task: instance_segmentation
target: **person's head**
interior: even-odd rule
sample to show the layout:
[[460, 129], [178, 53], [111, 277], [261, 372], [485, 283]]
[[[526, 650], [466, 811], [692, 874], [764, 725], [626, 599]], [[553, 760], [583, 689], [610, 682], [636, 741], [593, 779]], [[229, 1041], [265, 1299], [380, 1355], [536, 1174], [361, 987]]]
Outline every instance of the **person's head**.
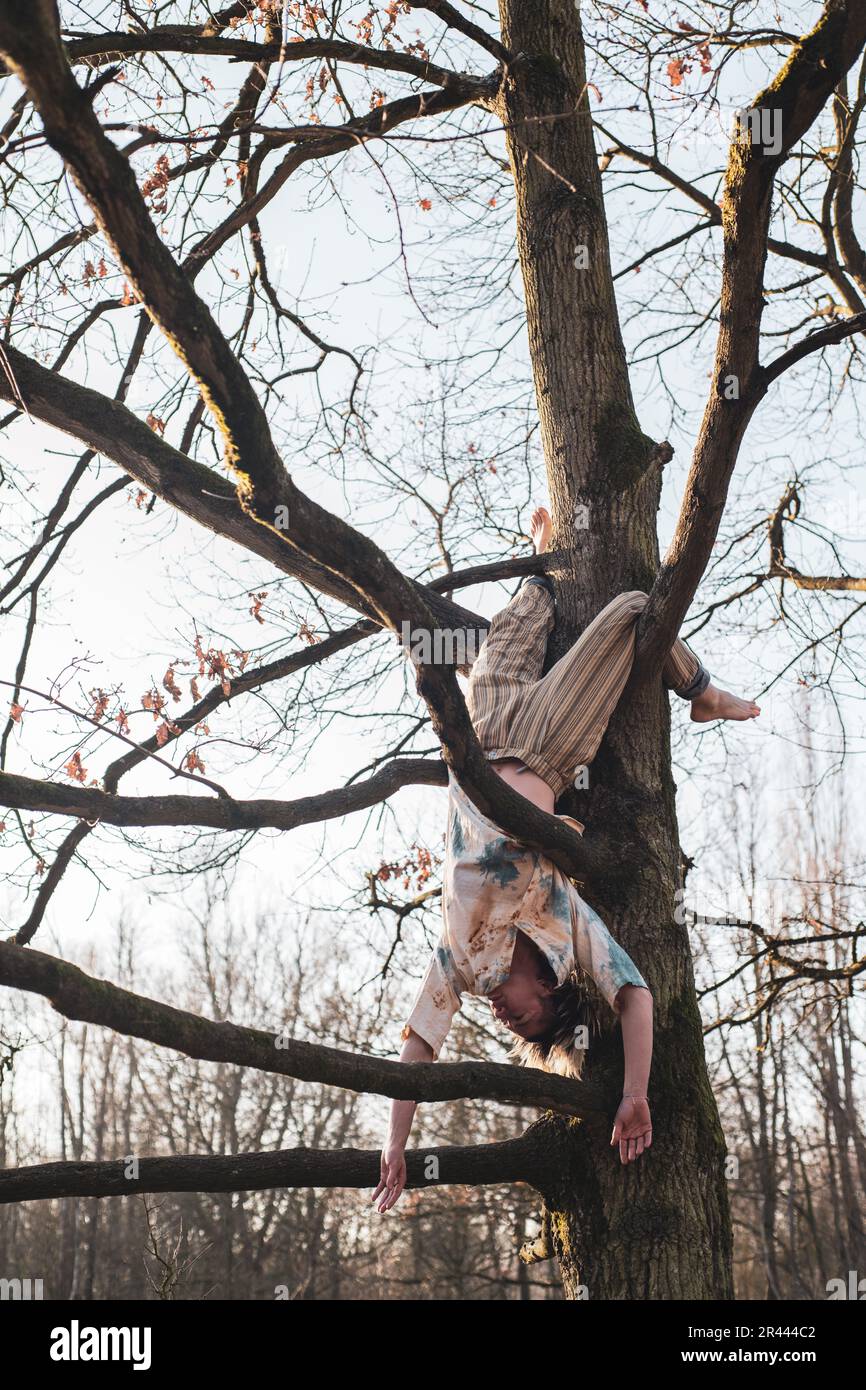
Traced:
[[576, 1078], [581, 1075], [588, 1039], [600, 1029], [596, 1010], [589, 998], [584, 982], [574, 970], [561, 985], [555, 987], [546, 995], [544, 1024], [540, 1031], [530, 1036], [520, 1032], [509, 1054], [510, 1059], [518, 1064]]
[[506, 981], [490, 994], [489, 1000], [494, 1017], [514, 1035], [517, 1041], [509, 1056], [520, 1063], [575, 1076], [580, 1074], [586, 1041], [583, 1036], [577, 1037], [577, 1029], [587, 1027], [593, 1032], [597, 1027], [596, 1015], [588, 1002], [585, 987], [573, 971], [562, 985], [558, 985], [554, 972], [544, 955], [523, 932], [518, 932], [510, 973]]
[[544, 1034], [551, 1026], [554, 1017], [551, 1000], [556, 988], [556, 977], [546, 958], [530, 938], [522, 931], [518, 931], [514, 947], [509, 974], [506, 980], [488, 995], [491, 1009], [496, 1020], [521, 1039], [529, 1039]]
[[506, 981], [488, 996], [491, 1009], [495, 1019], [519, 1038], [527, 1040], [546, 1034], [555, 1019], [552, 1001], [556, 988], [556, 982], [553, 973], [549, 970], [549, 979], [539, 972], [538, 976], [513, 972]]

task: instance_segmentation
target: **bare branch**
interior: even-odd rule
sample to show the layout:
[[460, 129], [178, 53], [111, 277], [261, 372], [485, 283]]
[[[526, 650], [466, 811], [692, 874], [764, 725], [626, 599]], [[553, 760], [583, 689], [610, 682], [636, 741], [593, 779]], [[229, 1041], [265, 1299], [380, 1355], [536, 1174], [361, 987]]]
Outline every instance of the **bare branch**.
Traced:
[[[218, 474], [172, 447], [122, 404], [48, 370], [11, 348], [9, 354], [32, 415], [88, 443], [174, 507], [217, 533], [236, 541], [289, 574], [383, 622], [372, 603], [325, 561], [336, 559], [336, 535], [342, 534], [344, 563], [357, 572], [368, 559], [389, 605], [401, 602], [387, 582], [393, 573], [407, 608], [392, 608], [392, 623], [398, 630], [401, 611], [412, 628], [432, 632], [440, 628], [484, 634], [488, 621], [402, 576], [372, 542], [305, 498], [304, 504], [323, 559], [322, 563], [283, 543], [278, 529], [261, 525], [239, 506], [235, 488]], [[477, 744], [459, 688], [449, 666], [425, 666], [418, 681], [419, 692], [426, 699], [448, 763], [454, 767], [473, 802], [507, 832], [551, 857], [564, 871], [579, 878], [626, 872], [635, 859], [622, 838], [615, 847], [590, 836], [580, 837], [561, 820], [537, 810], [493, 773]], [[525, 556], [497, 564], [497, 577], [505, 577], [505, 564], [520, 572], [527, 566]], [[444, 588], [456, 586], [457, 578], [449, 576], [437, 581]], [[0, 375], [0, 399], [11, 391]], [[303, 495], [286, 480], [297, 499]]]
[[813, 352], [818, 351], [829, 345], [834, 345], [857, 333], [866, 331], [866, 311], [813, 331], [809, 335], [760, 369], [760, 376], [766, 388], [792, 366]]
[[757, 358], [763, 307], [763, 283], [774, 176], [784, 159], [815, 119], [866, 43], [866, 6], [856, 0], [829, 0], [817, 25], [798, 44], [773, 82], [756, 98], [752, 109], [766, 108], [782, 122], [778, 149], [772, 153], [756, 142], [737, 139], [731, 144], [723, 205], [724, 248], [719, 331], [711, 393], [706, 406], [675, 534], [651, 591], [649, 603], [638, 624], [638, 645], [633, 687], [657, 673], [681, 625], [708, 562], [726, 500], [729, 483], [746, 427], [769, 384]]
[[268, 42], [204, 34], [198, 26], [156, 26], [150, 30], [119, 31], [76, 36], [62, 45], [68, 61], [73, 64], [84, 63], [91, 69], [135, 54], [176, 52], [199, 56], [209, 56], [253, 63], [290, 62], [294, 63], [325, 58], [373, 69], [400, 72], [446, 88], [456, 86], [465, 87], [466, 75], [452, 71], [413, 54], [376, 48], [333, 38], [306, 39], [284, 45], [278, 41]]
[[513, 59], [508, 50], [494, 37], [465, 17], [447, 0], [407, 0], [412, 9], [424, 9], [434, 14], [450, 27], [470, 38], [490, 53], [501, 63], [507, 64]]
[[64, 1018], [96, 1024], [203, 1060], [223, 1062], [328, 1085], [405, 1100], [441, 1101], [465, 1098], [485, 1098], [507, 1104], [538, 1106], [577, 1116], [608, 1112], [607, 1102], [599, 1087], [534, 1069], [485, 1062], [441, 1063], [407, 1063], [364, 1056], [230, 1023], [213, 1021], [137, 994], [91, 976], [67, 961], [7, 942], [0, 942], [0, 981], [2, 985], [43, 995]]
[[[141, 485], [206, 528], [238, 544], [306, 584], [372, 618], [372, 610], [355, 589], [334, 572], [284, 545], [277, 533], [257, 524], [239, 507], [235, 490], [225, 478], [172, 446], [120, 402], [62, 376], [10, 347], [7, 354], [33, 417], [79, 439], [116, 464]], [[487, 628], [488, 620], [426, 591], [424, 600], [442, 625], [454, 630]], [[14, 400], [11, 387], [0, 373], [0, 399]], [[522, 573], [522, 558], [510, 572]], [[457, 579], [442, 587], [457, 587]]]
[[[56, 1162], [0, 1171], [0, 1204], [66, 1197], [110, 1197], [162, 1192], [222, 1192], [255, 1191], [270, 1188], [374, 1188], [380, 1175], [380, 1152], [349, 1149], [335, 1151], [301, 1148], [225, 1156], [195, 1155], [137, 1158], [134, 1176], [125, 1176], [131, 1167], [127, 1159], [97, 1162]], [[553, 1165], [553, 1155], [530, 1130], [521, 1137], [498, 1143], [407, 1151], [407, 1188], [543, 1181]]]
[[815, 591], [866, 591], [866, 577], [843, 575], [804, 575], [786, 559], [784, 539], [784, 521], [794, 521], [799, 511], [800, 501], [798, 488], [792, 484], [786, 491], [769, 520], [768, 527], [770, 550], [770, 561], [767, 578], [780, 578], [790, 581], [798, 588]]
[[226, 831], [270, 828], [288, 830], [311, 823], [341, 817], [376, 804], [408, 784], [445, 785], [448, 773], [443, 763], [432, 759], [394, 759], [368, 780], [293, 801], [265, 800], [237, 801], [225, 794], [219, 798], [191, 795], [125, 796], [75, 784], [66, 785], [0, 772], [0, 805], [55, 814], [80, 816], [88, 821], [121, 826], [197, 826]]
[[[250, 381], [208, 308], [157, 233], [128, 162], [108, 139], [69, 68], [59, 38], [54, 0], [36, 0], [23, 15], [0, 3], [0, 48], [28, 89], [41, 115], [47, 139], [63, 158], [142, 302], [200, 389], [221, 435], [225, 462], [237, 478], [237, 497], [243, 512], [295, 554], [341, 578], [384, 625], [399, 633], [405, 623], [429, 633], [435, 626], [434, 614], [417, 586], [392, 564], [373, 541], [302, 493], [286, 471], [273, 442], [266, 414]], [[451, 666], [419, 662], [417, 690], [426, 703], [446, 761], [475, 805], [508, 833], [549, 855], [564, 871], [582, 877], [588, 873], [621, 872], [631, 860], [626, 848], [608, 849], [581, 839], [564, 821], [540, 811], [495, 776], [480, 747]]]

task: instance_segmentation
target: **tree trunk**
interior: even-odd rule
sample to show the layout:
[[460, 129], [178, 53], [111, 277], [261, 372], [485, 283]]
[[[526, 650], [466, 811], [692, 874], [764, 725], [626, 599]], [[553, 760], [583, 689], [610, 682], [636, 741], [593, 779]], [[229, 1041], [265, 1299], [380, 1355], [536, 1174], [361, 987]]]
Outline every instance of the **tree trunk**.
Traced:
[[[624, 589], [649, 589], [659, 561], [656, 521], [662, 477], [654, 443], [641, 432], [635, 415], [610, 270], [605, 213], [589, 110], [580, 19], [572, 0], [500, 0], [503, 43], [518, 57], [509, 69], [500, 100], [516, 187], [517, 238], [525, 291], [527, 327], [555, 528], [558, 617], [549, 656], [560, 656], [605, 604]], [[650, 1094], [655, 1129], [653, 1149], [640, 1163], [623, 1171], [609, 1144], [608, 1125], [560, 1120], [568, 1161], [558, 1191], [547, 1193], [553, 1239], [568, 1297], [576, 1298], [581, 1284], [591, 1299], [724, 1299], [732, 1297], [731, 1230], [724, 1170], [725, 1143], [706, 1069], [687, 930], [674, 919], [680, 860], [666, 697], [660, 683], [619, 707], [589, 775], [589, 789], [566, 799], [563, 808], [624, 843], [623, 877], [587, 886], [587, 896], [637, 963], [655, 995], [656, 1040]], [[621, 1042], [612, 1027], [590, 1053], [586, 1075], [607, 1084], [614, 1109], [622, 1083]]]

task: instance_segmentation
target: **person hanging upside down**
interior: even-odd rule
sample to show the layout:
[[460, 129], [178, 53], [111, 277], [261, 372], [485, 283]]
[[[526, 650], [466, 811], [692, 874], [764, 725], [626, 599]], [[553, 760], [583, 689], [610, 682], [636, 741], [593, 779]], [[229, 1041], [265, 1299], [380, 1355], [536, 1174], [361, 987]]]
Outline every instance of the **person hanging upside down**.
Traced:
[[[480, 813], [448, 771], [448, 819], [442, 895], [443, 930], [402, 1033], [401, 1062], [436, 1061], [464, 993], [488, 998], [494, 1018], [514, 1035], [513, 1059], [565, 1075], [579, 1076], [593, 1016], [580, 980], [584, 971], [620, 1019], [624, 1051], [624, 1085], [611, 1140], [624, 1164], [638, 1159], [652, 1141], [647, 1093], [652, 1049], [652, 999], [645, 979], [568, 877], [550, 859], [511, 838]], [[576, 769], [589, 767], [625, 686], [634, 658], [636, 623], [649, 598], [641, 591], [622, 593], [603, 609], [572, 647], [545, 675], [541, 674], [555, 613], [552, 584], [546, 577], [531, 576], [494, 620], [468, 676], [467, 709], [485, 755], [501, 778], [538, 808], [553, 814], [556, 799], [572, 784]], [[713, 686], [708, 670], [679, 638], [662, 668], [665, 685], [691, 704], [691, 720], [749, 720], [761, 713], [757, 705]], [[394, 1101], [373, 1202], [382, 1214], [395, 1205], [406, 1183], [405, 1148], [417, 1105], [412, 1101]], [[531, 536], [538, 554], [547, 548], [552, 522], [545, 508], [534, 510]], [[585, 828], [571, 817], [561, 817], [580, 833]]]

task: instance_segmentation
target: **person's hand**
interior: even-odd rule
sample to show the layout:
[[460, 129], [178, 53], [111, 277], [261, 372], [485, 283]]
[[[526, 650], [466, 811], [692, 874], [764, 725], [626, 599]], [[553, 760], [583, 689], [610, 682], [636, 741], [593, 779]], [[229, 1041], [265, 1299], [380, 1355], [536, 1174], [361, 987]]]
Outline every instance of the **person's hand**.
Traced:
[[405, 1187], [407, 1177], [404, 1147], [391, 1144], [383, 1148], [381, 1156], [381, 1172], [380, 1181], [373, 1195], [372, 1203], [380, 1202], [377, 1209], [380, 1214], [384, 1214], [394, 1206]]
[[620, 1162], [625, 1164], [636, 1160], [652, 1144], [652, 1128], [649, 1108], [646, 1097], [624, 1096], [616, 1113], [611, 1140], [611, 1147], [619, 1143]]

